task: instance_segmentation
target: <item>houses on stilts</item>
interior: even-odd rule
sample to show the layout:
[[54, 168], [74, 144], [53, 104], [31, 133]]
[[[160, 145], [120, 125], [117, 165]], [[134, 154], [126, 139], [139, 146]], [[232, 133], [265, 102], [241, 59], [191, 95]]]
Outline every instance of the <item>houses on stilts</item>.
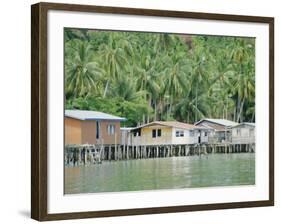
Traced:
[[255, 152], [255, 123], [238, 123], [223, 119], [203, 119], [193, 124], [189, 124], [176, 121], [155, 121], [135, 127], [122, 127], [121, 122], [126, 121], [126, 118], [116, 116], [96, 111], [74, 110], [65, 110], [65, 164], [75, 165], [93, 163], [100, 163], [104, 160], [110, 161], [134, 159], [159, 158], [163, 157], [182, 156], [199, 155], [211, 153], [224, 153]]
[[120, 122], [127, 120], [124, 118], [100, 112], [95, 111], [75, 110], [66, 110], [64, 119], [65, 125], [65, 160], [68, 165], [69, 163], [78, 164], [82, 163], [86, 164], [89, 162], [95, 162], [99, 163], [103, 160], [116, 160], [118, 151], [121, 145], [121, 139]]

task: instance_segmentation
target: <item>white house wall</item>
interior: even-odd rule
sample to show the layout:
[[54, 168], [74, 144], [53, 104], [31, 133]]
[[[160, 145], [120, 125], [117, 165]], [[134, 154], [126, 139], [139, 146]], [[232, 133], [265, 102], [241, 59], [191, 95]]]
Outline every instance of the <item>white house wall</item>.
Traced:
[[[209, 132], [206, 130], [201, 130], [200, 133], [198, 131], [198, 135], [201, 135], [201, 143], [208, 143], [208, 138]], [[207, 133], [206, 137], [205, 134], [205, 133]]]
[[[172, 144], [180, 144], [178, 145], [193, 144], [198, 143], [198, 131], [195, 130], [194, 132], [194, 136], [190, 136], [190, 130], [179, 129], [177, 128], [173, 128], [172, 131]], [[184, 131], [184, 136], [182, 137], [176, 137], [176, 131], [180, 131], [180, 130]]]
[[[254, 127], [246, 126], [240, 126], [238, 127], [232, 128], [232, 143], [242, 143], [240, 144], [247, 143], [254, 143], [255, 141], [255, 129]], [[240, 130], [239, 131], [239, 132], [236, 131]]]
[[[130, 133], [130, 137], [131, 136], [129, 145], [137, 146], [142, 145], [182, 145], [195, 144], [199, 143], [199, 135], [200, 137], [201, 143], [208, 143], [209, 135], [209, 134], [208, 130], [197, 130], [199, 129], [191, 130], [178, 128], [172, 127], [174, 128], [162, 126], [150, 126], [152, 127], [148, 127], [142, 128], [141, 132], [141, 136], [133, 136], [133, 133]], [[161, 129], [162, 133], [160, 137], [157, 136], [153, 138], [151, 138], [153, 128], [154, 129]], [[183, 131], [184, 135], [185, 136], [180, 136], [176, 137], [176, 132], [179, 131]], [[191, 132], [195, 133], [191, 137]], [[207, 133], [206, 137], [205, 133]]]

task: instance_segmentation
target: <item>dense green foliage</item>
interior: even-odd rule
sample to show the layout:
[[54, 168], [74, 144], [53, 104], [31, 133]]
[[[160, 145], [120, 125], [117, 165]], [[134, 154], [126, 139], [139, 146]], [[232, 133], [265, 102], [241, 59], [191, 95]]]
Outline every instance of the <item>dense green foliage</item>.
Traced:
[[224, 118], [240, 122], [245, 121], [254, 121], [255, 117], [255, 38], [180, 35], [131, 32], [117, 32], [70, 29], [65, 29], [65, 86], [66, 108], [71, 109], [84, 109], [101, 111], [128, 118], [126, 125], [131, 126], [155, 120], [175, 120], [192, 123], [204, 117], [213, 118]]

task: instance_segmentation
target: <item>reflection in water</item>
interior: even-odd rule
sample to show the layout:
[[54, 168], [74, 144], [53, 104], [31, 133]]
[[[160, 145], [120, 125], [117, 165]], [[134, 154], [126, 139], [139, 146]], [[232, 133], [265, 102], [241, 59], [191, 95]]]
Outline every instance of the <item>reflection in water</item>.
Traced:
[[170, 189], [219, 186], [250, 185], [255, 184], [255, 154], [251, 153], [241, 154], [210, 154], [207, 156], [174, 157], [150, 159], [121, 161], [111, 162], [104, 162], [101, 164], [94, 164], [86, 166], [72, 167], [65, 167], [65, 194], [80, 193], [107, 192], [132, 191], [162, 189]]

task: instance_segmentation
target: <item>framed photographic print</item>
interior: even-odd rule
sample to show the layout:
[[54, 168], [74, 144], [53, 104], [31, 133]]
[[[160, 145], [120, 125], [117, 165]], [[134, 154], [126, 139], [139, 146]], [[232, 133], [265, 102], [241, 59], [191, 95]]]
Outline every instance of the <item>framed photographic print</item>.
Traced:
[[32, 4], [32, 75], [32, 200], [31, 217], [39, 221], [66, 219], [131, 215], [266, 206], [274, 205], [274, 18], [266, 17], [214, 14], [189, 12], [48, 3]]

